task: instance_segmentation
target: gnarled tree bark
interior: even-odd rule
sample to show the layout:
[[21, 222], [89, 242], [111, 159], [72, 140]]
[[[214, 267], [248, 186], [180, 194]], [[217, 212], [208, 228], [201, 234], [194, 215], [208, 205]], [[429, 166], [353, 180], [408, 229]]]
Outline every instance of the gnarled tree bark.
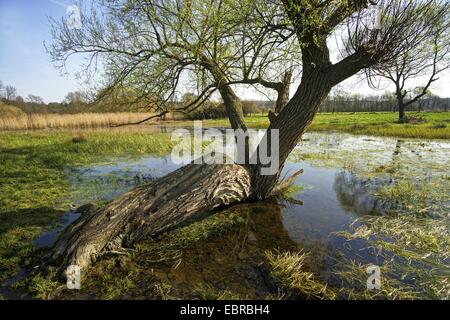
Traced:
[[70, 226], [58, 240], [51, 255], [51, 263], [56, 261], [63, 267], [74, 264], [83, 268], [89, 266], [100, 255], [106, 251], [115, 250], [123, 246], [131, 246], [142, 238], [155, 236], [203, 213], [211, 211], [220, 207], [227, 206], [246, 200], [251, 196], [251, 181], [249, 173], [245, 167], [233, 164], [223, 165], [189, 164], [158, 180], [136, 188], [126, 193], [105, 207], [84, 215], [80, 219]]

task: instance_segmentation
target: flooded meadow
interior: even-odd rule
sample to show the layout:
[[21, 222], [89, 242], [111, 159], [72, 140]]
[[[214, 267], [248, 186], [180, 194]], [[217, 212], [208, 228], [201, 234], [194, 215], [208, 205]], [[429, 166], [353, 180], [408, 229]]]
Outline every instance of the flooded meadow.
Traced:
[[[330, 132], [326, 133], [307, 133], [290, 156], [281, 176], [285, 177], [301, 169], [305, 170], [285, 195], [262, 202], [237, 205], [219, 213], [208, 215], [181, 228], [147, 241], [130, 250], [130, 255], [103, 258], [87, 275], [85, 288], [77, 297], [136, 298], [353, 298], [449, 298], [449, 199], [450, 183], [448, 172], [450, 153], [450, 143], [443, 141], [411, 140], [362, 136]], [[73, 208], [89, 203], [105, 203], [136, 186], [156, 179], [182, 166], [172, 162], [170, 155], [160, 156], [129, 156], [124, 155], [107, 164], [83, 166], [65, 172], [71, 183], [70, 192]], [[81, 214], [73, 211], [65, 214], [57, 226], [47, 231], [34, 241], [37, 246], [50, 247], [64, 227], [76, 219]], [[380, 266], [382, 282], [381, 290], [366, 290], [366, 268], [370, 265]], [[64, 292], [61, 296], [73, 297], [73, 293]], [[116, 274], [122, 274], [117, 282]]]

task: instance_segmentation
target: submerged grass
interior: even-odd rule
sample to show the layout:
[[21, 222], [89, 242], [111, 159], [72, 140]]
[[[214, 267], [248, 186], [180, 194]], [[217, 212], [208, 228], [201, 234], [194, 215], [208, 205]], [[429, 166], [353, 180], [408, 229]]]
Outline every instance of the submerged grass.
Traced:
[[[448, 263], [450, 256], [450, 229], [448, 192], [450, 188], [446, 173], [448, 159], [428, 159], [435, 161], [427, 162], [423, 156], [412, 160], [408, 148], [400, 148], [398, 144], [392, 156], [393, 162], [378, 167], [372, 166], [373, 174], [365, 168], [361, 170], [377, 181], [383, 181], [371, 192], [373, 197], [392, 204], [381, 216], [364, 215], [355, 220], [351, 230], [336, 233], [349, 241], [364, 241], [367, 248], [371, 248], [382, 271], [382, 290], [366, 290], [367, 275], [364, 271], [366, 267], [356, 260], [343, 256], [336, 268], [343, 282], [339, 291], [343, 298], [362, 299], [450, 299], [450, 270]], [[417, 145], [411, 150], [418, 154]], [[358, 172], [358, 167], [353, 165], [352, 170]]]
[[[450, 185], [447, 171], [450, 163], [448, 142], [419, 141], [404, 139], [382, 139], [374, 137], [356, 137], [344, 134], [322, 137], [320, 133], [310, 133], [289, 158], [294, 162], [304, 162], [328, 168], [342, 168], [344, 174], [340, 173], [336, 179], [339, 192], [346, 192], [354, 202], [365, 201], [376, 208], [372, 215], [362, 211], [350, 230], [336, 233], [348, 241], [339, 251], [334, 269], [331, 273], [338, 276], [340, 282], [332, 285], [339, 298], [348, 299], [450, 299], [450, 269], [448, 265], [450, 257], [450, 223], [448, 213], [450, 209], [449, 195]], [[366, 283], [368, 275], [365, 270], [367, 261], [372, 261], [381, 267], [382, 275], [382, 290], [367, 290]]]
[[433, 219], [420, 217], [413, 215], [402, 215], [398, 217], [362, 217], [358, 222], [363, 223], [351, 232], [340, 232], [339, 234], [348, 240], [363, 239], [376, 249], [383, 262], [380, 266], [382, 278], [381, 291], [370, 291], [366, 289], [367, 274], [360, 270], [366, 270], [355, 261], [343, 259], [340, 263], [341, 271], [338, 272], [346, 283], [341, 289], [341, 294], [349, 298], [366, 299], [380, 298], [389, 299], [450, 299], [450, 269], [447, 264], [450, 256], [450, 238], [449, 229], [450, 225], [448, 219]]
[[187, 227], [176, 229], [171, 232], [165, 234], [157, 239], [157, 241], [145, 241], [136, 246], [137, 252], [140, 254], [146, 254], [159, 259], [164, 258], [177, 256], [180, 252], [180, 250], [184, 250], [190, 247], [208, 239], [231, 230], [237, 226], [244, 224], [246, 221], [242, 214], [238, 211], [231, 209], [227, 211], [219, 213], [209, 217], [201, 222], [193, 224]]
[[334, 292], [327, 287], [328, 286], [321, 281], [317, 280], [314, 274], [305, 270], [305, 261], [307, 254], [300, 252], [277, 252], [267, 251], [265, 254], [271, 269], [270, 273], [280, 287], [285, 289], [288, 295], [294, 295], [294, 298], [311, 299], [335, 299], [336, 296]]
[[429, 192], [427, 185], [423, 184], [420, 188], [416, 186], [413, 182], [407, 180], [403, 180], [391, 185], [387, 185], [380, 188], [375, 194], [376, 196], [380, 198], [399, 202], [402, 206], [407, 207], [414, 207], [425, 208]]
[[286, 189], [282, 195], [282, 198], [289, 201], [297, 201], [296, 198], [297, 195], [302, 194], [305, 190], [306, 186], [304, 185], [293, 184]]
[[377, 299], [386, 300], [409, 300], [418, 298], [418, 293], [413, 290], [401, 281], [392, 276], [392, 272], [389, 265], [387, 264], [380, 267], [381, 279], [381, 289], [367, 290], [367, 282], [368, 274], [366, 273], [366, 269], [369, 265], [363, 264], [354, 260], [350, 260], [343, 263], [342, 270], [337, 272], [337, 273], [342, 280], [341, 286], [338, 292], [339, 297], [343, 299], [356, 300], [373, 300]]

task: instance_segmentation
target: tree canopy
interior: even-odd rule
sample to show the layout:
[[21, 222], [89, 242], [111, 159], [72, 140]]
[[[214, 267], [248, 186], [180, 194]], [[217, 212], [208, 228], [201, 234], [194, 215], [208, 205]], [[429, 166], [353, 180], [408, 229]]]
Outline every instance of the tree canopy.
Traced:
[[[223, 95], [234, 95], [228, 89], [226, 93], [224, 87], [233, 84], [259, 84], [280, 91], [284, 72], [299, 66], [295, 56], [295, 43], [292, 30], [274, 29], [264, 21], [281, 20], [279, 6], [267, 5], [262, 1], [238, 1], [234, 0], [214, 1], [182, 1], [178, 0], [162, 1], [100, 1], [98, 6], [85, 9], [82, 21], [83, 28], [79, 30], [70, 29], [63, 20], [59, 21], [52, 20], [54, 43], [47, 48], [55, 62], [62, 68], [70, 56], [76, 53], [86, 54], [88, 58], [87, 71], [101, 59], [105, 72], [105, 86], [112, 90], [103, 90], [104, 95], [120, 86], [133, 88], [139, 92], [137, 99], [151, 101], [150, 107], [164, 112], [167, 111], [167, 102], [175, 98], [185, 84], [197, 94], [198, 99], [185, 106], [178, 108], [178, 111], [188, 111], [196, 108], [217, 90]], [[264, 14], [258, 12], [263, 8]]]

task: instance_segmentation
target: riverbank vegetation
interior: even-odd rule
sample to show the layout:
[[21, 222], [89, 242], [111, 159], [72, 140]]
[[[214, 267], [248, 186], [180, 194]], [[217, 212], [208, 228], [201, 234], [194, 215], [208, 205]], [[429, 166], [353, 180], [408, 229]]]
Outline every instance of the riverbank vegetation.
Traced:
[[151, 116], [153, 114], [145, 113], [119, 112], [113, 113], [82, 113], [68, 114], [46, 113], [35, 113], [27, 114], [17, 107], [2, 104], [0, 103], [0, 130], [6, 131], [27, 130], [52, 129], [81, 129], [107, 127], [115, 126], [126, 123], [133, 123], [138, 122]]

